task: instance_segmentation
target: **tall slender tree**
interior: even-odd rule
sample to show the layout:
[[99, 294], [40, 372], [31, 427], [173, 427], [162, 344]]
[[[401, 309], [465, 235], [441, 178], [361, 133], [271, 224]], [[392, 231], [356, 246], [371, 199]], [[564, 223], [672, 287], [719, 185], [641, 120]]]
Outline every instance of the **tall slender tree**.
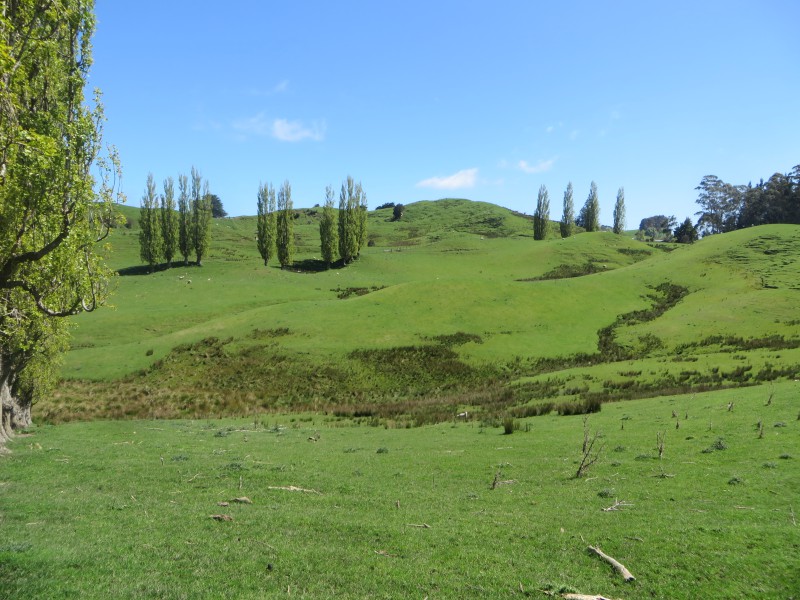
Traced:
[[562, 239], [574, 235], [575, 227], [574, 202], [573, 197], [573, 187], [570, 181], [564, 194], [562, 220], [560, 224], [560, 228]]
[[536, 209], [534, 213], [534, 240], [542, 240], [546, 239], [549, 226], [549, 216], [550, 208], [548, 191], [545, 185], [541, 185], [539, 189]]
[[596, 183], [592, 180], [590, 187], [590, 192], [585, 203], [580, 212], [579, 224], [588, 232], [600, 231], [599, 216], [600, 210]]
[[333, 189], [330, 185], [326, 187], [326, 195], [319, 227], [320, 231], [321, 255], [323, 260], [329, 267], [337, 259], [338, 239], [338, 235], [337, 216], [334, 207], [334, 194]]
[[624, 232], [626, 224], [625, 213], [625, 208], [624, 187], [619, 187], [613, 214], [613, 232], [617, 234], [621, 234]]
[[[102, 139], [103, 110], [98, 93], [90, 106], [84, 101], [92, 62], [91, 41], [95, 20], [92, 0], [60, 0], [56, 2], [25, 1], [3, 1], [0, 19], [0, 450], [16, 429], [31, 425], [31, 403], [53, 384], [58, 373], [58, 360], [68, 335], [67, 316], [94, 310], [106, 300], [111, 272], [95, 250], [117, 220], [112, 200], [124, 201], [116, 186], [121, 174], [118, 157], [113, 148], [104, 157]], [[99, 167], [99, 180], [91, 176], [95, 167]]]
[[358, 243], [357, 256], [360, 256], [360, 252], [367, 244], [368, 210], [368, 205], [367, 196], [363, 189], [361, 182], [358, 182], [356, 187], [357, 205], [357, 219]]
[[172, 266], [172, 261], [178, 250], [178, 215], [176, 211], [174, 188], [174, 181], [172, 177], [168, 177], [164, 182], [164, 192], [161, 202], [161, 217], [160, 221], [161, 225], [163, 245], [163, 256], [167, 264], [168, 268]]
[[193, 245], [191, 237], [192, 228], [191, 223], [191, 204], [189, 194], [189, 188], [188, 177], [184, 174], [178, 176], [179, 195], [178, 204], [178, 223], [179, 227], [178, 248], [184, 260], [184, 265], [188, 265], [189, 259], [193, 249]]
[[339, 254], [345, 266], [351, 262], [358, 256], [360, 248], [359, 244], [361, 239], [361, 224], [359, 212], [361, 208], [363, 191], [360, 183], [356, 184], [352, 176], [348, 176], [341, 186], [339, 201], [338, 229], [339, 233]]
[[256, 234], [258, 250], [264, 262], [264, 265], [267, 266], [275, 251], [276, 224], [275, 215], [276, 206], [275, 191], [271, 184], [261, 184], [258, 191], [257, 218], [257, 230]]
[[293, 205], [291, 195], [291, 187], [287, 179], [282, 185], [277, 194], [277, 221], [276, 226], [277, 234], [276, 238], [277, 252], [278, 259], [282, 268], [292, 265], [295, 250], [294, 235], [294, 220]]
[[196, 264], [202, 267], [202, 260], [209, 250], [211, 232], [210, 228], [212, 216], [210, 195], [208, 181], [203, 182], [200, 172], [193, 166], [191, 171], [192, 187], [192, 202], [191, 239], [196, 258]]
[[140, 203], [140, 217], [139, 221], [140, 229], [139, 236], [140, 258], [149, 268], [151, 274], [162, 257], [163, 245], [158, 206], [158, 200], [156, 196], [156, 186], [153, 175], [149, 173], [147, 177], [146, 188]]

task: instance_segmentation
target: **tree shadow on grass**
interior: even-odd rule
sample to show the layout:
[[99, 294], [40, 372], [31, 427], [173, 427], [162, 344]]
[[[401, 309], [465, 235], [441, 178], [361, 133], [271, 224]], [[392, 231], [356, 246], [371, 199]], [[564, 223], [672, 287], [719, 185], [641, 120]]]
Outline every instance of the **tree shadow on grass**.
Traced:
[[148, 265], [137, 265], [118, 269], [117, 272], [120, 276], [140, 276], [162, 271], [177, 269], [184, 269], [197, 267], [196, 263], [192, 262], [185, 264], [182, 262], [177, 262], [168, 267], [166, 264], [161, 264], [154, 267], [152, 271]]
[[[317, 259], [305, 259], [303, 260], [296, 261], [286, 270], [302, 273], [317, 273], [326, 271], [329, 268], [327, 262]], [[334, 263], [330, 266], [335, 267], [336, 263]]]

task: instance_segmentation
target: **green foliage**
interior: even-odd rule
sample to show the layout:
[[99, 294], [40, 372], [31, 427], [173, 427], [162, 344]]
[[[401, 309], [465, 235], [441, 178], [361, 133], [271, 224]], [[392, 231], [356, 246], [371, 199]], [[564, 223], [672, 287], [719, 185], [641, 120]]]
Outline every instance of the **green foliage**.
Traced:
[[698, 233], [690, 218], [687, 217], [682, 224], [675, 229], [674, 234], [675, 241], [682, 244], [690, 244], [695, 242], [699, 239]]
[[191, 192], [192, 196], [191, 207], [191, 232], [190, 237], [198, 266], [202, 266], [202, 260], [208, 251], [211, 239], [211, 231], [210, 226], [212, 217], [211, 206], [211, 196], [208, 191], [208, 181], [204, 182], [199, 172], [192, 166], [191, 173]]
[[139, 235], [140, 251], [140, 258], [148, 266], [151, 273], [161, 259], [164, 247], [154, 177], [150, 172], [147, 178], [146, 189], [140, 201]]
[[570, 181], [564, 194], [562, 219], [560, 225], [560, 230], [562, 238], [566, 238], [575, 234], [575, 218], [574, 211], [573, 188], [572, 184]]
[[277, 193], [277, 210], [276, 233], [277, 256], [282, 268], [292, 265], [295, 251], [293, 205], [291, 197], [291, 187], [288, 181], [285, 181]]
[[616, 234], [620, 234], [624, 233], [625, 227], [625, 209], [624, 188], [620, 187], [618, 192], [613, 213], [613, 232]]
[[319, 226], [320, 238], [320, 248], [322, 260], [329, 266], [338, 258], [338, 229], [337, 216], [334, 207], [334, 194], [331, 186], [327, 186], [326, 191], [326, 197]]
[[193, 250], [192, 233], [192, 215], [188, 177], [184, 174], [178, 176], [179, 195], [178, 202], [178, 225], [179, 229], [178, 246], [180, 253], [184, 259], [184, 264], [187, 265], [191, 254]]
[[[95, 243], [105, 237], [116, 221], [112, 203], [120, 173], [119, 160], [113, 147], [105, 153], [102, 144], [103, 111], [98, 92], [90, 109], [83, 98], [91, 63], [91, 38], [94, 28], [93, 3], [65, 0], [55, 5], [27, 0], [4, 4], [0, 21], [0, 194], [0, 397], [0, 445], [5, 440], [9, 427], [24, 426], [29, 419], [30, 402], [37, 392], [52, 384], [52, 372], [45, 363], [62, 348], [67, 323], [47, 320], [91, 310], [104, 303], [111, 274], [95, 250]], [[96, 181], [90, 171], [97, 166], [100, 178]], [[31, 339], [39, 339], [39, 346], [29, 346]], [[16, 380], [27, 369], [24, 381]]]
[[599, 216], [600, 212], [599, 202], [596, 183], [592, 181], [590, 187], [590, 191], [586, 201], [580, 212], [579, 216], [577, 220], [577, 224], [582, 227], [588, 232], [594, 232], [600, 230]]
[[550, 212], [549, 195], [546, 187], [541, 185], [538, 193], [537, 204], [534, 214], [533, 220], [534, 240], [543, 240], [547, 237], [547, 233], [549, 228], [549, 216]]
[[217, 194], [208, 194], [208, 198], [210, 202], [212, 218], [222, 218], [226, 217], [228, 213], [224, 209], [222, 201]]
[[366, 197], [363, 192], [360, 182], [356, 183], [352, 177], [348, 176], [341, 186], [339, 201], [338, 230], [339, 255], [346, 266], [358, 257], [361, 247], [366, 240]]
[[163, 242], [163, 256], [167, 264], [167, 267], [171, 267], [173, 259], [178, 252], [179, 224], [178, 214], [176, 208], [174, 193], [174, 181], [172, 177], [168, 177], [164, 182], [164, 193], [161, 200], [160, 222]]
[[257, 211], [256, 234], [257, 248], [265, 266], [267, 266], [275, 251], [276, 227], [276, 206], [275, 191], [271, 184], [263, 184], [259, 186], [258, 195]]
[[402, 217], [405, 210], [405, 206], [401, 203], [393, 205], [393, 210], [392, 221], [401, 221]]

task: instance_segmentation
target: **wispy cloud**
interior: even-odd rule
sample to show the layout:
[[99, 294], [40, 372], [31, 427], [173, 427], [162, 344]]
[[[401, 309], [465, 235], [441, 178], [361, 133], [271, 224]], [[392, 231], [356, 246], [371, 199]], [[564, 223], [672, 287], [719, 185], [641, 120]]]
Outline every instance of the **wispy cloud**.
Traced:
[[248, 88], [245, 93], [251, 96], [258, 97], [269, 97], [285, 93], [289, 90], [289, 80], [282, 80], [270, 88], [265, 89], [261, 88]]
[[311, 125], [306, 125], [300, 121], [291, 121], [284, 119], [275, 119], [272, 124], [272, 136], [277, 139], [282, 141], [295, 142], [307, 139], [314, 141], [323, 141], [326, 127], [325, 122], [312, 122]]
[[526, 173], [531, 174], [542, 173], [551, 170], [557, 159], [556, 157], [546, 160], [542, 160], [532, 166], [526, 160], [520, 160], [517, 165], [519, 169]]
[[305, 140], [322, 141], [325, 135], [326, 125], [324, 121], [315, 121], [309, 124], [296, 120], [289, 120], [280, 118], [274, 119], [268, 117], [263, 112], [251, 117], [234, 121], [233, 128], [241, 134], [271, 137], [280, 141], [297, 142]]
[[438, 176], [425, 179], [417, 183], [415, 187], [424, 187], [436, 189], [452, 189], [473, 188], [477, 180], [478, 168], [472, 168], [463, 170], [451, 175], [442, 177]]

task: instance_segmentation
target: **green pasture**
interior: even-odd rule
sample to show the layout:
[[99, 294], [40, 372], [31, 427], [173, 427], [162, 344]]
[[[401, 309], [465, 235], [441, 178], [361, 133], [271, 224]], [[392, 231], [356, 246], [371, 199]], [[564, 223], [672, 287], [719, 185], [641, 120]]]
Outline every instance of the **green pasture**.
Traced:
[[[798, 382], [789, 381], [756, 387], [604, 404], [601, 412], [588, 416], [519, 418], [510, 436], [496, 423], [471, 419], [408, 429], [369, 426], [370, 420], [340, 418], [329, 414], [260, 414], [246, 420], [108, 421], [40, 426], [14, 441], [0, 471], [0, 598], [466, 598], [546, 598], [545, 592], [577, 592], [624, 599], [791, 598], [800, 595], [800, 498]], [[585, 427], [602, 448], [598, 462], [580, 479], [575, 478]], [[630, 569], [637, 581], [627, 583], [605, 563], [586, 551], [596, 545]], [[663, 456], [659, 458], [657, 435], [664, 434]]]
[[[255, 218], [215, 219], [210, 254], [203, 267], [179, 264], [150, 273], [138, 262], [137, 209], [122, 207], [132, 226], [113, 231], [108, 260], [119, 273], [111, 306], [74, 319], [73, 347], [63, 367], [64, 386], [34, 409], [50, 422], [87, 418], [247, 415], [276, 408], [305, 410], [346, 404], [353, 413], [384, 406], [382, 417], [392, 419], [425, 397], [441, 407], [408, 417], [416, 423], [433, 422], [466, 407], [497, 417], [530, 404], [598, 398], [603, 401], [764, 383], [800, 376], [800, 227], [776, 224], [708, 237], [693, 245], [647, 244], [607, 232], [533, 241], [531, 219], [494, 205], [463, 199], [409, 204], [401, 221], [393, 221], [390, 207], [369, 213], [369, 245], [352, 265], [327, 268], [319, 259], [319, 208], [299, 209], [294, 223], [298, 250], [293, 270], [281, 270], [275, 261], [264, 267], [254, 242]], [[665, 284], [679, 295], [668, 301]]]

